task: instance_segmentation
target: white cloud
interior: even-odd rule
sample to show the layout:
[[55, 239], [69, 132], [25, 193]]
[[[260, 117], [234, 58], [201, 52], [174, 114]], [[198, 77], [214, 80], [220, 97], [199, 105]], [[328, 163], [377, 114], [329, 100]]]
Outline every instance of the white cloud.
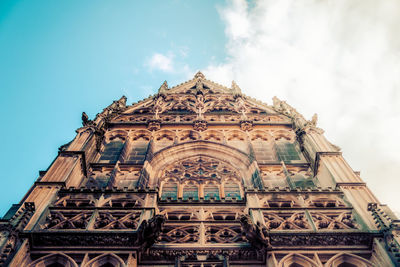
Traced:
[[325, 129], [328, 139], [342, 147], [344, 156], [355, 170], [361, 170], [362, 177], [382, 202], [387, 203], [395, 210], [400, 211], [400, 199], [399, 195], [400, 179], [397, 168], [400, 164], [400, 143], [398, 139], [400, 127], [400, 18], [400, 2], [395, 0], [298, 0], [274, 0], [258, 1], [250, 8], [245, 0], [235, 0], [218, 9], [226, 27], [228, 60], [221, 64], [210, 64], [204, 72], [208, 78], [228, 85], [234, 78], [245, 93], [270, 103], [274, 94], [285, 100], [309, 118], [317, 111], [321, 128]]
[[147, 65], [150, 69], [151, 70], [160, 70], [166, 72], [174, 72], [174, 66], [173, 61], [174, 55], [172, 54], [164, 55], [160, 53], [154, 53], [151, 57], [146, 63], [145, 65]]

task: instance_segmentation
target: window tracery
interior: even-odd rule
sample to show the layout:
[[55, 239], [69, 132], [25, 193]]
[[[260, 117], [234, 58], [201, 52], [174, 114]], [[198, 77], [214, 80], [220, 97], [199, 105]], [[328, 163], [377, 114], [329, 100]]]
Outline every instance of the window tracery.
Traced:
[[104, 149], [99, 160], [99, 163], [116, 163], [118, 160], [124, 146], [124, 140], [120, 138], [116, 138], [118, 139], [114, 139], [108, 143], [104, 146]]
[[105, 253], [107, 254], [102, 254], [94, 258], [88, 262], [85, 266], [86, 267], [106, 267], [110, 266], [115, 267], [122, 267], [126, 266], [124, 262], [121, 258], [116, 255], [112, 253]]
[[137, 228], [141, 213], [141, 211], [128, 212], [124, 211], [100, 211], [98, 215], [95, 220], [93, 228], [96, 229], [135, 229]]
[[55, 254], [50, 254], [40, 258], [34, 261], [30, 264], [27, 266], [32, 267], [59, 267], [57, 266], [64, 267], [78, 267], [78, 264], [70, 257], [62, 253], [53, 253]]
[[318, 264], [313, 260], [301, 254], [295, 253], [291, 253], [282, 258], [278, 266], [281, 267], [295, 267], [299, 266], [304, 267], [316, 267], [321, 266]]
[[264, 219], [267, 229], [272, 230], [300, 230], [311, 229], [311, 226], [306, 218], [304, 212], [263, 212]]
[[[243, 193], [241, 187], [241, 180], [236, 171], [225, 163], [209, 157], [203, 156], [196, 156], [191, 158], [180, 161], [166, 168], [163, 176], [160, 180], [161, 194], [160, 193], [161, 199], [165, 199], [169, 198], [174, 200], [178, 197], [181, 197], [186, 200], [197, 200], [201, 198], [208, 200], [218, 200], [223, 197], [226, 199], [232, 199], [241, 200]], [[182, 195], [180, 195], [178, 188], [182, 188]]]
[[328, 229], [332, 230], [337, 229], [358, 229], [359, 227], [358, 223], [355, 221], [354, 217], [351, 212], [343, 211], [345, 212], [311, 212], [311, 215], [315, 225], [316, 225], [317, 229]]
[[371, 262], [359, 256], [349, 253], [339, 253], [331, 258], [325, 265], [327, 267], [350, 267], [354, 266], [361, 267], [370, 267], [374, 266]]

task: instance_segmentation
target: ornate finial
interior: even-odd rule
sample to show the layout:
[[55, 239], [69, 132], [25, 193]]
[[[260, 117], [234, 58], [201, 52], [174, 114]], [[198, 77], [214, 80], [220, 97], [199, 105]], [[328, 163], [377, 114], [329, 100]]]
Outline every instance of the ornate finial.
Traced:
[[84, 112], [82, 112], [82, 115], [81, 119], [82, 117], [82, 122], [83, 126], [86, 126], [90, 124], [91, 122], [91, 120], [89, 120], [88, 115]]
[[242, 93], [240, 87], [237, 85], [235, 81], [232, 81], [231, 89], [232, 89], [234, 95], [241, 95]]
[[123, 106], [126, 106], [127, 97], [123, 95], [119, 101]]
[[159, 94], [165, 94], [168, 89], [168, 86], [167, 81], [164, 81], [164, 82], [160, 87], [158, 91]]
[[311, 121], [311, 125], [316, 126], [317, 124], [318, 119], [318, 115], [315, 113], [312, 117]]
[[199, 71], [195, 74], [194, 78], [197, 79], [205, 79], [205, 77], [203, 73]]
[[272, 98], [273, 102], [273, 106], [276, 108], [278, 108], [280, 106], [280, 102], [282, 102], [275, 96]]

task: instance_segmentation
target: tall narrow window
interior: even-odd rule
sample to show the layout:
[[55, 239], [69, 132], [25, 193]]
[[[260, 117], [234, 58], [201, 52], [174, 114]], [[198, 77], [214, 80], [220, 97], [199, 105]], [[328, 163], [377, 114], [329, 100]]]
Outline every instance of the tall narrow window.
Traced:
[[225, 199], [233, 199], [240, 200], [241, 198], [239, 185], [236, 183], [231, 182], [227, 182], [226, 184], [225, 182], [224, 189], [225, 195]]
[[299, 154], [296, 149], [294, 144], [284, 141], [278, 141], [276, 144], [276, 149], [279, 161], [280, 160], [281, 161], [288, 162], [296, 160], [301, 160]]
[[170, 199], [173, 200], [177, 200], [177, 198], [178, 188], [177, 183], [173, 182], [168, 182], [164, 184], [162, 188], [162, 192], [161, 199], [164, 200]]
[[118, 140], [119, 141], [113, 141], [105, 145], [105, 148], [100, 158], [99, 163], [116, 163], [120, 155], [123, 148], [124, 143], [122, 141]]
[[198, 200], [198, 186], [194, 184], [188, 184], [184, 186], [183, 191], [183, 199], [186, 200]]
[[129, 153], [126, 158], [125, 163], [132, 164], [137, 164], [135, 165], [143, 164], [145, 159], [148, 145], [148, 141], [136, 141], [132, 143], [132, 147]]
[[256, 159], [259, 164], [264, 164], [272, 161], [276, 161], [275, 152], [275, 151], [272, 144], [270, 143], [261, 139], [257, 139], [257, 140], [252, 141], [252, 144], [254, 152]]
[[217, 185], [213, 184], [207, 184], [205, 185], [204, 186], [204, 199], [209, 200], [211, 199], [218, 200], [220, 199], [219, 194], [219, 189]]

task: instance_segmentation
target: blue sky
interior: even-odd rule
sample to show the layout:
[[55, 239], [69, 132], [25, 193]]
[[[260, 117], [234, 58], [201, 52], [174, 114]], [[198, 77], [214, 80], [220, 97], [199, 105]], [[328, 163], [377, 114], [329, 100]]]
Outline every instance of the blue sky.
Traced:
[[2, 152], [0, 156], [1, 177], [0, 200], [0, 214], [4, 214], [12, 203], [17, 203], [36, 179], [40, 170], [45, 170], [57, 155], [58, 147], [74, 138], [76, 129], [81, 126], [81, 112], [85, 110], [91, 119], [114, 100], [126, 94], [129, 104], [153, 94], [166, 79], [170, 85], [175, 85], [192, 77], [197, 70], [202, 70], [208, 78], [228, 86], [234, 79], [246, 94], [269, 103], [274, 95], [288, 102], [308, 119], [317, 112], [319, 126], [324, 129], [329, 140], [342, 148], [345, 158], [362, 177], [381, 201], [400, 212], [400, 178], [398, 174], [400, 143], [397, 136], [400, 129], [400, 48], [400, 2], [396, 0], [377, 1], [373, 0], [279, 0], [219, 0], [102, 1], [1, 0], [0, 5], [0, 96]]
[[[4, 130], [0, 131], [2, 143], [1, 167], [0, 214], [4, 214], [11, 204], [19, 201], [37, 177], [39, 170], [45, 170], [57, 154], [57, 148], [75, 137], [75, 130], [81, 126], [81, 112], [86, 111], [91, 118], [114, 100], [126, 94], [129, 104], [154, 93], [165, 79], [174, 84], [186, 80], [188, 74], [205, 67], [212, 61], [220, 61], [226, 56], [224, 47], [225, 39], [223, 23], [219, 18], [216, 5], [224, 5], [224, 1], [189, 1], [172, 0], [168, 1], [4, 1], [0, 1], [0, 91], [1, 123]], [[157, 60], [157, 54], [174, 59], [174, 70], [164, 68], [164, 71], [150, 64], [152, 59]], [[188, 66], [195, 66], [194, 70], [187, 70]]]

